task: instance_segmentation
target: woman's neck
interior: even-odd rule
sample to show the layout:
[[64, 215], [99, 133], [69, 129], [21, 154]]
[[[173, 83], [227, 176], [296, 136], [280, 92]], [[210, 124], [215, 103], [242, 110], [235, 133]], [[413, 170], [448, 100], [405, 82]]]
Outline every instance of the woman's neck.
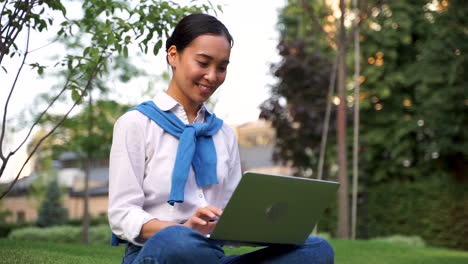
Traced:
[[201, 105], [193, 102], [189, 100], [186, 97], [180, 90], [170, 85], [166, 93], [183, 106], [184, 110], [186, 113], [189, 123], [193, 123], [201, 107]]

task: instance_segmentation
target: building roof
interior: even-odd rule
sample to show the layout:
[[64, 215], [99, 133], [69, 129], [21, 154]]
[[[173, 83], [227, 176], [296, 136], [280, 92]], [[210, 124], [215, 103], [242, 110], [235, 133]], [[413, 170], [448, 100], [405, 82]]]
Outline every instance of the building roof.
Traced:
[[[19, 196], [25, 194], [29, 191], [30, 187], [34, 181], [38, 178], [36, 173], [32, 173], [30, 176], [24, 177], [19, 179], [12, 188], [10, 192], [9, 191], [8, 196]], [[10, 187], [11, 182], [7, 182], [9, 183], [1, 184], [0, 186], [1, 191], [5, 190]]]
[[[108, 194], [108, 186], [106, 185], [107, 186], [103, 186], [92, 188], [89, 189], [89, 196], [107, 196]], [[83, 190], [77, 191], [70, 190], [69, 195], [73, 197], [80, 197], [84, 196], [84, 192]]]
[[78, 152], [66, 151], [68, 152], [64, 152], [59, 155], [58, 160], [61, 161], [78, 160], [82, 158]]

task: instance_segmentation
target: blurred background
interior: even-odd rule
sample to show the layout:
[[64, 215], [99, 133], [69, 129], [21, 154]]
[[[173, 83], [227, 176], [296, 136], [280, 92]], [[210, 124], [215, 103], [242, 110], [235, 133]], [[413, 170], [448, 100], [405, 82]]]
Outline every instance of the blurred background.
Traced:
[[24, 1], [3, 1], [1, 14], [0, 77], [2, 111], [0, 187], [0, 236], [7, 237], [26, 227], [46, 228], [59, 225], [75, 241], [108, 243], [109, 231], [107, 225], [108, 159], [114, 122], [129, 108], [154, 96], [166, 88], [171, 74], [165, 60], [164, 42], [176, 22], [187, 13], [203, 12], [215, 15], [227, 26], [234, 38], [227, 80], [207, 104], [234, 129], [238, 137], [243, 170], [340, 181], [341, 185], [337, 198], [323, 216], [317, 230], [332, 237], [347, 239], [371, 239], [396, 236], [432, 246], [468, 250], [468, 152], [467, 89], [468, 7], [465, 1], [454, 0], [382, 1], [297, 0], [249, 1], [84, 1], [36, 1], [32, 7]]

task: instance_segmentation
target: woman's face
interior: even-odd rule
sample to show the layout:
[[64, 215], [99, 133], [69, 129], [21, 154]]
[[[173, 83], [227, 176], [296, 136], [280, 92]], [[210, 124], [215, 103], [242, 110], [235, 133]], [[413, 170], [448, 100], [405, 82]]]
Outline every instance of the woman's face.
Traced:
[[180, 103], [186, 107], [191, 106], [199, 106], [208, 99], [225, 80], [228, 67], [231, 48], [230, 44], [224, 35], [201, 35], [194, 39], [182, 52], [178, 52], [175, 46], [170, 47], [168, 51], [168, 59], [173, 69], [173, 76], [167, 92], [176, 99]]

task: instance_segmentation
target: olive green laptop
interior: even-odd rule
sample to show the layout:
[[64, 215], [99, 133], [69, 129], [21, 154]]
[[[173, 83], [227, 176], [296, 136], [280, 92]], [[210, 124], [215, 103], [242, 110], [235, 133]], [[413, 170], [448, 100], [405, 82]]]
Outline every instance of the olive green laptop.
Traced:
[[212, 239], [222, 240], [230, 244], [266, 245], [271, 244], [303, 244], [312, 231], [314, 227], [325, 210], [335, 198], [339, 186], [338, 182], [325, 181], [295, 177], [246, 172], [243, 176], [226, 207], [215, 228], [209, 236]]

